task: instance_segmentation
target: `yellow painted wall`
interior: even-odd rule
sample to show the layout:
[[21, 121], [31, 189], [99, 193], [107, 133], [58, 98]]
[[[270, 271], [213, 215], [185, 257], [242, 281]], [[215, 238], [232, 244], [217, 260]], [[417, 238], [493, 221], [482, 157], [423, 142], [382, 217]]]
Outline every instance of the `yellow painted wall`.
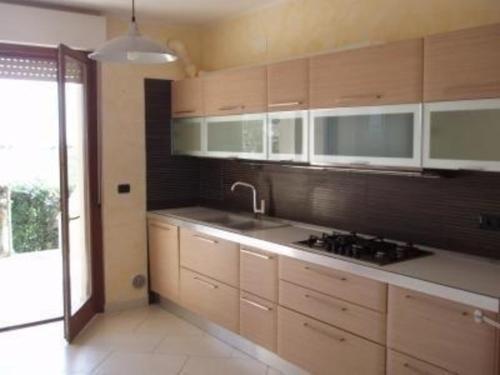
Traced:
[[[103, 64], [101, 72], [101, 97], [102, 155], [102, 167], [104, 256], [106, 308], [120, 308], [146, 300], [146, 289], [136, 290], [131, 287], [132, 276], [139, 273], [146, 274], [147, 269], [146, 248], [146, 202], [145, 163], [144, 78], [177, 79], [183, 77], [182, 66], [178, 63], [166, 65], [133, 65]], [[200, 42], [198, 30], [191, 28], [150, 25], [140, 22], [141, 30], [147, 36], [164, 43], [170, 38], [179, 39], [186, 44], [195, 62], [199, 61]], [[127, 26], [125, 22], [114, 18], [107, 18], [108, 38], [124, 33]], [[118, 183], [131, 183], [131, 194], [117, 195]]]
[[202, 37], [202, 64], [205, 71], [243, 65], [269, 62], [301, 55], [317, 53], [341, 47], [366, 43], [400, 40], [491, 23], [500, 22], [500, 0], [284, 0], [272, 6], [226, 20], [203, 28]]

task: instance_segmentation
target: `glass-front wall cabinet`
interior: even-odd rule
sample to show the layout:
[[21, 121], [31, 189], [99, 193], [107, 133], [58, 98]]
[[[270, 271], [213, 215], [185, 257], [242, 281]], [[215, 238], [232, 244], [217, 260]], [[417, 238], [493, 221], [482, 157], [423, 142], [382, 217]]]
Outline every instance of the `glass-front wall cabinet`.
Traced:
[[500, 99], [489, 99], [485, 100], [475, 100], [451, 102], [430, 103], [425, 105], [424, 115], [424, 167], [429, 168], [458, 169], [467, 169], [500, 171]]
[[177, 118], [173, 119], [171, 124], [172, 140], [172, 153], [176, 155], [182, 155], [203, 156], [205, 153], [204, 136], [205, 138], [205, 126], [204, 119], [200, 117], [195, 118]]
[[308, 162], [308, 156], [307, 132], [308, 128], [308, 111], [291, 111], [287, 112], [277, 112], [268, 114], [268, 127], [267, 131], [268, 137], [268, 154], [269, 160], [288, 162]]
[[206, 118], [206, 156], [212, 157], [231, 158], [254, 159], [263, 160], [267, 159], [265, 130], [266, 118], [266, 114], [249, 114], [245, 115], [241, 115], [217, 117], [210, 117]]
[[312, 164], [334, 164], [401, 167], [421, 167], [421, 104], [412, 105], [398, 105], [375, 107], [342, 108], [323, 110], [315, 110], [311, 112], [310, 143], [311, 151], [310, 160]]

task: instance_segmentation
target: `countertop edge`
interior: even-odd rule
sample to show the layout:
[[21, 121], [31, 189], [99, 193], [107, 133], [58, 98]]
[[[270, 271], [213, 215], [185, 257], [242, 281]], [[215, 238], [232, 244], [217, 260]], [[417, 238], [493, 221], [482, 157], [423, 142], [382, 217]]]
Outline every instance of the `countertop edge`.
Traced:
[[147, 212], [147, 218], [156, 219], [173, 225], [190, 229], [226, 240], [239, 243], [239, 244], [260, 249], [280, 255], [286, 256], [318, 265], [352, 273], [356, 275], [372, 279], [377, 281], [423, 293], [497, 313], [500, 313], [500, 302], [498, 298], [484, 295], [437, 283], [366, 266], [348, 261], [309, 252], [281, 244], [254, 238], [241, 233], [233, 232], [186, 219], [159, 213]]

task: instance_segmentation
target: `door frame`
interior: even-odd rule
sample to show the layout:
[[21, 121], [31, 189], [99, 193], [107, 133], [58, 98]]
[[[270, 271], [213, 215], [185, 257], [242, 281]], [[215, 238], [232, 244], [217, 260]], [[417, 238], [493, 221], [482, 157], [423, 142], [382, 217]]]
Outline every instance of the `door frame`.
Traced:
[[[81, 313], [81, 318], [74, 321], [71, 325], [69, 338], [70, 342], [95, 313], [104, 311], [105, 296], [104, 291], [104, 276], [103, 253], [101, 198], [101, 154], [100, 131], [98, 117], [98, 77], [97, 65], [95, 61], [88, 59], [88, 52], [76, 51], [80, 58], [84, 55], [88, 62], [87, 111], [87, 144], [90, 211], [91, 253], [92, 281], [92, 291], [93, 295], [90, 303], [86, 303], [77, 313]], [[58, 48], [32, 46], [4, 43], [0, 43], [0, 55], [9, 55], [13, 57], [40, 58], [50, 59], [58, 63]], [[29, 323], [1, 329], [0, 332], [13, 329], [28, 327], [60, 320], [63, 318], [58, 317], [53, 319]]]

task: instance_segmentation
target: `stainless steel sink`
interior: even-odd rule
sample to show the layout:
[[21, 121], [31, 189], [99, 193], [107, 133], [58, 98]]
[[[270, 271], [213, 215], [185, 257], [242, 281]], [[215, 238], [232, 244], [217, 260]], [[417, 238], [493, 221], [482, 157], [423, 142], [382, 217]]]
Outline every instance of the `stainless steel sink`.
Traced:
[[262, 219], [258, 219], [248, 218], [244, 216], [235, 215], [231, 214], [223, 214], [221, 215], [204, 218], [203, 221], [218, 226], [240, 231], [249, 231], [270, 229], [274, 228], [283, 227], [287, 225], [283, 223], [270, 220]]

